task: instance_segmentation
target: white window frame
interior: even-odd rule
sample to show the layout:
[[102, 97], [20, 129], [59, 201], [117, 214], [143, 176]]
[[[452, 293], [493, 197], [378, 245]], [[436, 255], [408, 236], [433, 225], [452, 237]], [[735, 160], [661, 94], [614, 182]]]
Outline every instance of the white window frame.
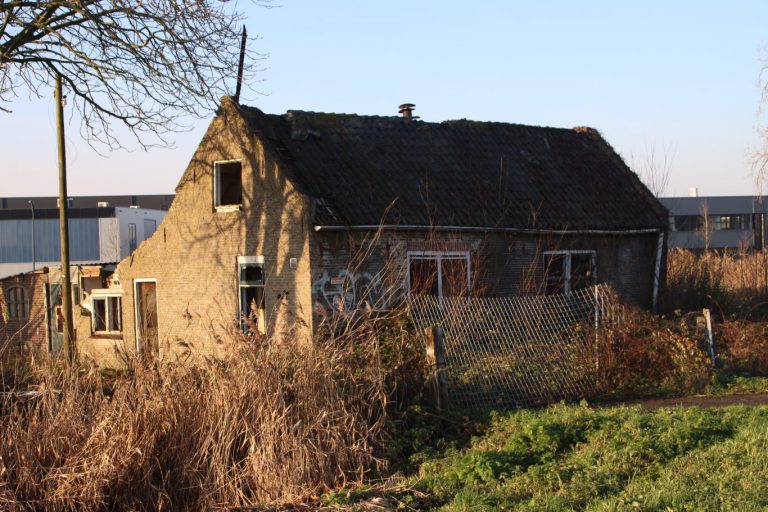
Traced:
[[134, 278], [133, 283], [133, 299], [134, 321], [134, 333], [136, 349], [136, 353], [140, 355], [141, 351], [140, 341], [138, 335], [140, 328], [138, 320], [139, 318], [138, 303], [138, 283], [152, 282], [155, 283], [156, 303], [157, 313], [157, 319], [158, 339], [159, 337], [160, 329], [159, 298], [157, 292], [157, 278]]
[[406, 291], [410, 292], [411, 288], [411, 283], [410, 279], [411, 271], [411, 262], [415, 259], [433, 259], [437, 261], [437, 270], [438, 298], [443, 299], [442, 259], [448, 259], [456, 260], [459, 259], [464, 259], [466, 263], [467, 273], [467, 290], [471, 292], [471, 264], [469, 251], [407, 251]]
[[[242, 207], [242, 176], [243, 164], [242, 159], [231, 159], [227, 160], [222, 160], [214, 161], [213, 166], [213, 203], [215, 211], [222, 212], [239, 211]], [[219, 172], [221, 164], [234, 163], [236, 162], [241, 164], [241, 203], [233, 205], [222, 205], [220, 195], [220, 174]]]
[[[262, 294], [264, 302], [264, 306], [263, 313], [258, 320], [258, 327], [261, 332], [266, 334], [267, 318], [266, 295], [265, 291], [266, 283], [266, 279], [265, 260], [264, 256], [238, 256], [237, 261], [238, 304], [238, 320], [241, 328], [245, 333], [245, 324], [242, 317], [243, 313], [243, 288], [262, 288]], [[254, 284], [247, 282], [242, 282], [240, 279], [241, 269], [243, 265], [260, 265], [262, 269], [262, 284]]]
[[[94, 293], [91, 297], [93, 307], [93, 311], [91, 325], [91, 332], [94, 334], [117, 334], [122, 333], [122, 294], [118, 293]], [[95, 300], [106, 300], [110, 298], [118, 298], [117, 314], [120, 319], [120, 325], [121, 329], [116, 331], [110, 330], [96, 330], [95, 324], [96, 322], [96, 310]], [[111, 319], [109, 311], [108, 303], [105, 302], [105, 325], [110, 325], [110, 319]]]
[[565, 267], [563, 275], [564, 279], [563, 294], [571, 294], [571, 283], [572, 277], [571, 273], [572, 267], [571, 260], [571, 256], [575, 254], [588, 254], [592, 256], [593, 280], [597, 283], [597, 269], [596, 250], [556, 250], [554, 251], [544, 251], [542, 254], [544, 276], [546, 289], [547, 271], [547, 257], [552, 256], [561, 255], [565, 256]]

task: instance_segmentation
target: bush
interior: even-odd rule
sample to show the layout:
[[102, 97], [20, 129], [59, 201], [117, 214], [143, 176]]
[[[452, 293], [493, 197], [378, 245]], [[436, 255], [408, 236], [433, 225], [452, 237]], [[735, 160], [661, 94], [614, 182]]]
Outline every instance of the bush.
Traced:
[[719, 358], [722, 362], [723, 370], [730, 374], [743, 374], [755, 376], [768, 376], [768, 323], [762, 323], [739, 321], [726, 321], [715, 326], [715, 333], [719, 354]]
[[701, 349], [699, 341], [683, 317], [677, 317], [675, 321], [656, 317], [646, 312], [628, 308], [622, 321], [613, 325], [598, 337], [598, 367], [595, 394], [600, 397], [615, 397], [648, 396], [670, 394], [683, 394], [702, 391], [711, 378], [712, 368], [705, 351]]

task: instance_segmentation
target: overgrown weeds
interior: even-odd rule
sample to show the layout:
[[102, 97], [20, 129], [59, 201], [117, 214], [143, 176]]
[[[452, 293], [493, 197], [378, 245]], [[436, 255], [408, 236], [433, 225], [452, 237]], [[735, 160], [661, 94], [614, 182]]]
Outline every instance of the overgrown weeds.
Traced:
[[[556, 405], [544, 410], [515, 412], [495, 416], [484, 436], [476, 438], [467, 449], [454, 451], [426, 460], [407, 484], [394, 491], [414, 497], [412, 508], [450, 511], [473, 510], [714, 510], [727, 501], [729, 510], [762, 509], [768, 502], [749, 481], [761, 481], [766, 475], [765, 426], [768, 421], [768, 408], [688, 409], [664, 409], [650, 414], [639, 407], [629, 408], [592, 409], [585, 406]], [[738, 485], [722, 486], [721, 478]], [[738, 459], [750, 453], [752, 458], [749, 462]]]
[[750, 251], [743, 249], [736, 251], [695, 253], [682, 249], [671, 249], [669, 253], [667, 263], [667, 284], [662, 306], [669, 312], [676, 309], [691, 311], [710, 308], [717, 314], [725, 318], [754, 319], [768, 319], [768, 254], [764, 251]]
[[386, 394], [377, 345], [350, 332], [303, 345], [258, 343], [242, 337], [233, 340], [230, 357], [189, 367], [174, 365], [136, 368], [133, 377], [111, 381], [112, 394], [103, 393], [104, 379], [97, 371], [47, 371], [38, 376], [39, 397], [23, 402], [6, 396], [0, 424], [0, 508], [67, 510], [207, 510], [302, 501], [349, 482], [360, 482], [385, 464], [374, 455], [386, 438]]

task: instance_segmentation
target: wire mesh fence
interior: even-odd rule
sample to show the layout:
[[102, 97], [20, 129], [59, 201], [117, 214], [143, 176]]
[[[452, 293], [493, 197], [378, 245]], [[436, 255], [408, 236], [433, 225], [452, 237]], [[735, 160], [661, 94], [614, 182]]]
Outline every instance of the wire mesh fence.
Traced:
[[[447, 406], [456, 408], [511, 407], [540, 405], [564, 399], [586, 396], [592, 388], [597, 367], [597, 332], [608, 323], [621, 321], [622, 310], [611, 290], [601, 285], [565, 294], [538, 296], [491, 298], [461, 297], [444, 298], [422, 295], [409, 295], [408, 302], [410, 315], [427, 342], [442, 344], [438, 371]], [[433, 327], [440, 327], [438, 339], [427, 340]]]

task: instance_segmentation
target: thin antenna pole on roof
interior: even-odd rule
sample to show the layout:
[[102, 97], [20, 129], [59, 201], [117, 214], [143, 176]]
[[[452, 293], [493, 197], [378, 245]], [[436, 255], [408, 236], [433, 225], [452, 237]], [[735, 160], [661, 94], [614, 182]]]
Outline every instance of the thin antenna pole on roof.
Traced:
[[245, 55], [245, 49], [247, 37], [246, 27], [243, 24], [242, 35], [239, 62], [237, 78], [236, 90], [234, 98], [235, 103], [239, 105], [239, 99], [241, 90], [243, 74], [244, 63]]

